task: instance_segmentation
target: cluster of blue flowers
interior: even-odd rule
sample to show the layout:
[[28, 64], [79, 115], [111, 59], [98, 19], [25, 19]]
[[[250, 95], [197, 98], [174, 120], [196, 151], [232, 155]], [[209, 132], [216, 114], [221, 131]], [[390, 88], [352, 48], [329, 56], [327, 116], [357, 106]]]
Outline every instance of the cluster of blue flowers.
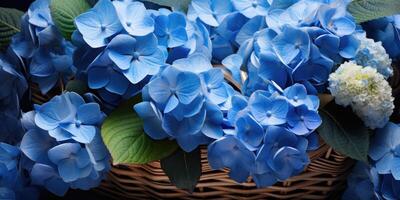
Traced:
[[318, 148], [318, 140], [316, 135], [313, 131], [320, 125], [322, 121], [318, 114], [319, 100], [317, 96], [309, 95], [305, 87], [299, 83], [282, 90], [277, 86], [271, 86], [269, 91], [257, 90], [248, 98], [241, 95], [236, 95], [232, 97], [232, 109], [229, 110], [227, 119], [230, 125], [235, 129], [225, 129], [225, 135], [208, 146], [208, 159], [212, 168], [217, 169], [221, 169], [227, 167], [231, 169], [230, 174], [231, 178], [239, 182], [245, 182], [251, 174], [258, 187], [264, 187], [273, 185], [279, 180], [284, 180], [303, 171], [305, 167], [309, 162], [307, 151]]
[[208, 58], [202, 54], [193, 54], [187, 58], [176, 60], [173, 64], [162, 69], [160, 73], [153, 77], [150, 81], [142, 90], [143, 101], [133, 107], [140, 117], [144, 119], [144, 130], [152, 139], [164, 139], [168, 138], [175, 139], [183, 150], [190, 152], [197, 148], [200, 144], [207, 144], [214, 139], [222, 138], [223, 132], [224, 116], [226, 116], [230, 104], [229, 99], [235, 92], [233, 88], [225, 82], [222, 69], [217, 68], [213, 68]]
[[93, 8], [77, 17], [75, 21], [77, 29], [73, 35], [73, 41], [78, 48], [75, 54], [74, 64], [77, 66], [79, 73], [78, 77], [88, 80], [89, 87], [98, 91], [101, 97], [110, 104], [117, 105], [121, 99], [127, 99], [138, 93], [151, 77], [159, 72], [162, 67], [180, 58], [184, 58], [195, 53], [211, 56], [210, 41], [207, 29], [200, 23], [188, 21], [185, 15], [179, 12], [172, 12], [166, 9], [153, 10], [147, 9], [143, 3], [134, 1], [120, 1], [100, 0]]
[[42, 93], [45, 94], [57, 85], [57, 83], [64, 83], [73, 76], [76, 70], [72, 61], [72, 55], [74, 48], [72, 44], [64, 39], [54, 24], [50, 14], [49, 0], [37, 0], [31, 4], [27, 13], [22, 17], [21, 26], [21, 32], [17, 33], [12, 39], [11, 47], [16, 54], [23, 59], [30, 76], [28, 78], [39, 85]]
[[101, 138], [99, 127], [106, 115], [101, 112], [99, 104], [92, 102], [86, 102], [82, 97], [72, 92], [68, 92], [54, 98], [48, 102], [42, 105], [36, 105], [35, 110], [24, 114], [22, 119], [22, 123], [26, 131], [20, 145], [20, 149], [27, 158], [23, 166], [29, 173], [33, 185], [42, 186], [53, 193], [61, 196], [65, 194], [69, 188], [87, 190], [99, 185], [101, 181], [110, 168], [109, 160], [110, 156]]
[[373, 39], [376, 41], [381, 41], [385, 49], [392, 59], [397, 59], [400, 55], [400, 15], [391, 16], [382, 18], [364, 23], [362, 25], [366, 32], [368, 37]]

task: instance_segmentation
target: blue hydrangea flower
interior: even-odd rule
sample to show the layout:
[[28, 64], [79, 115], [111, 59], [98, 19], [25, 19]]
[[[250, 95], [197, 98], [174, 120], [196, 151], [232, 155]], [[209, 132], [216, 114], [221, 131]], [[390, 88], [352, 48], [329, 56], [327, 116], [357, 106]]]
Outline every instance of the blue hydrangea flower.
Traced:
[[132, 36], [144, 36], [154, 31], [154, 21], [147, 11], [143, 3], [135, 1], [113, 1], [114, 5], [120, 21], [125, 30]]
[[400, 162], [400, 157], [398, 156], [400, 151], [400, 141], [398, 132], [400, 128], [398, 125], [390, 122], [383, 128], [377, 130], [375, 136], [372, 140], [370, 147], [369, 154], [370, 158], [374, 161], [376, 169], [379, 174], [392, 174], [396, 180], [400, 180], [400, 172], [399, 168]]
[[239, 140], [233, 136], [229, 135], [215, 141], [208, 146], [208, 159], [210, 166], [214, 169], [222, 169], [228, 167], [230, 170], [229, 176], [234, 180], [238, 182], [245, 182], [253, 169], [255, 161], [255, 157], [254, 153], [247, 149], [245, 145]]
[[287, 115], [289, 108], [288, 102], [285, 99], [281, 98], [268, 97], [264, 95], [260, 92], [256, 92], [250, 97], [249, 104], [250, 109], [256, 120], [260, 122], [260, 124], [264, 126], [286, 124]]
[[313, 95], [308, 95], [306, 87], [303, 85], [297, 83], [285, 89], [283, 93], [290, 103], [295, 107], [302, 105], [306, 105], [310, 110], [317, 110], [319, 106], [319, 100], [317, 96]]
[[26, 133], [23, 138], [20, 146], [21, 150], [31, 163], [31, 166], [22, 166], [29, 172], [33, 185], [42, 186], [51, 192], [59, 196], [65, 195], [69, 188], [86, 190], [98, 186], [111, 166], [109, 162], [110, 156], [98, 131], [90, 143], [86, 144], [80, 143], [73, 139], [62, 141], [58, 141], [50, 135], [49, 131], [44, 130], [38, 127], [36, 123], [36, 117], [39, 113], [32, 111], [23, 115], [22, 122], [26, 130]]
[[173, 12], [166, 15], [158, 15], [155, 19], [155, 29], [154, 33], [155, 33], [158, 39], [158, 44], [161, 45], [165, 46], [169, 48], [172, 48], [184, 45], [188, 40], [188, 35], [186, 29], [187, 22], [186, 21], [186, 16], [181, 13], [177, 12]]
[[98, 126], [103, 120], [105, 116], [100, 110], [99, 104], [93, 103], [85, 103], [82, 97], [75, 93], [71, 92], [67, 92], [59, 96], [57, 96], [48, 102], [42, 105], [36, 105], [35, 109], [37, 113], [35, 117], [35, 122], [37, 126], [49, 132], [50, 135], [58, 141], [65, 141], [71, 139], [73, 139], [79, 142], [87, 144], [92, 141], [98, 131]]
[[232, 1], [220, 0], [193, 0], [189, 6], [188, 14], [188, 18], [194, 21], [197, 17], [198, 18], [206, 24], [214, 27], [219, 25], [227, 15], [233, 12], [233, 6], [231, 2]]
[[109, 57], [122, 72], [124, 75], [131, 83], [136, 84], [143, 80], [146, 76], [151, 75], [158, 73], [160, 67], [165, 65], [166, 58], [163, 53], [161, 49], [157, 45], [157, 38], [152, 34], [142, 37], [134, 37], [124, 34], [120, 34], [111, 41], [107, 47]]
[[109, 41], [108, 39], [112, 36], [120, 32], [123, 28], [118, 17], [117, 12], [110, 0], [100, 0], [93, 8], [86, 12], [76, 17], [75, 22], [77, 28], [82, 35], [84, 40], [92, 47], [97, 48], [105, 46]]
[[237, 117], [235, 126], [236, 132], [237, 137], [250, 149], [257, 148], [261, 143], [263, 139], [264, 134], [264, 130], [262, 126], [258, 123], [250, 113], [244, 113], [242, 114], [241, 114]]
[[301, 105], [299, 106], [291, 109], [288, 114], [287, 120], [288, 126], [289, 124], [289, 129], [298, 135], [304, 135], [308, 134], [312, 132], [321, 125], [322, 121], [320, 117], [317, 112], [318, 111], [312, 110], [311, 110], [305, 105]]
[[361, 162], [357, 162], [348, 178], [347, 179], [347, 186], [346, 190], [343, 194], [342, 199], [345, 200], [355, 199], [358, 200], [371, 199], [377, 199], [379, 194], [375, 190], [374, 182], [373, 184], [374, 175], [370, 173], [370, 169], [369, 168], [366, 164]]
[[264, 16], [268, 14], [268, 9], [270, 6], [270, 5], [268, 1], [258, 0], [236, 0], [232, 1], [233, 4], [236, 9], [237, 10], [244, 15], [249, 18], [252, 18], [258, 15]]
[[266, 133], [264, 139], [264, 144], [261, 148], [257, 155], [256, 160], [256, 164], [257, 168], [256, 173], [258, 174], [262, 174], [270, 170], [274, 171], [273, 172], [279, 180], [284, 180], [302, 171], [309, 162], [308, 156], [306, 152], [307, 148], [307, 141], [305, 138], [296, 136], [294, 133], [287, 130], [281, 127], [271, 126], [267, 128]]
[[340, 6], [336, 7], [336, 5], [330, 5], [332, 6], [325, 5], [320, 9], [319, 14], [319, 19], [321, 23], [322, 27], [323, 27], [328, 30], [339, 36], [343, 36], [352, 34], [355, 30], [356, 29], [356, 25], [353, 19], [347, 15], [346, 10], [346, 6]]

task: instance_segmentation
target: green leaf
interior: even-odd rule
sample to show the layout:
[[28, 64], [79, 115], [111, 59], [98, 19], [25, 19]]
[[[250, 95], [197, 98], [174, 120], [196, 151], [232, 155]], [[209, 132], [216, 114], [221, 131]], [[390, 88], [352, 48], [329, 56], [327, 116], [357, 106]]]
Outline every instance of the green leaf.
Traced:
[[354, 114], [349, 108], [344, 108], [337, 105], [333, 102], [332, 102], [325, 106], [323, 110], [322, 108], [319, 113], [322, 119], [322, 124], [317, 130], [319, 134], [324, 140], [328, 144], [332, 147], [337, 151], [341, 153], [354, 159], [366, 162], [368, 153], [369, 145], [369, 129], [366, 128], [361, 120], [357, 117]]
[[166, 158], [161, 160], [161, 166], [164, 171], [169, 178], [170, 181], [178, 188], [187, 190], [193, 192], [201, 175], [201, 153], [199, 148], [189, 153], [183, 151], [180, 149], [170, 156]]
[[77, 16], [91, 8], [90, 4], [85, 0], [51, 0], [50, 11], [51, 9], [51, 15], [54, 22], [57, 27], [61, 33], [66, 39], [70, 40], [73, 32], [76, 28], [74, 22], [74, 20]]
[[86, 83], [86, 82], [79, 80], [70, 80], [66, 85], [66, 90], [68, 91], [75, 92], [81, 95], [87, 92], [88, 91], [88, 87]]
[[359, 23], [365, 22], [371, 20], [377, 19], [382, 17], [394, 15], [400, 13], [400, 1], [398, 0], [353, 0], [349, 5], [348, 7], [348, 11], [354, 16], [355, 20]]
[[7, 8], [0, 7], [0, 49], [2, 49], [6, 48], [9, 44], [13, 35], [19, 32], [20, 32], [20, 26], [21, 18], [23, 14], [24, 13], [20, 11], [15, 9]]
[[164, 6], [171, 7], [173, 10], [186, 12], [190, 3], [191, 3], [191, 0], [145, 0], [145, 1], [153, 3]]
[[167, 140], [157, 141], [151, 139], [143, 132], [143, 123], [142, 121], [133, 110], [133, 105], [138, 102], [138, 99], [133, 99], [122, 104], [108, 116], [102, 126], [101, 131], [102, 137], [106, 145], [112, 156], [114, 164], [144, 164], [167, 157], [173, 153], [178, 147], [176, 142]]

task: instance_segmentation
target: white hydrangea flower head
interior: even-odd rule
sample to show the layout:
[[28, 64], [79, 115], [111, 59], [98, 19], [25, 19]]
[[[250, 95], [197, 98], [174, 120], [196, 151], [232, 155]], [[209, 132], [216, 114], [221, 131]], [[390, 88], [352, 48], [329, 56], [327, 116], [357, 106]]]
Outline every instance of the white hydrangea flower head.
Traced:
[[392, 61], [383, 46], [381, 42], [376, 42], [372, 39], [367, 38], [365, 32], [359, 33], [354, 36], [360, 41], [360, 45], [355, 57], [354, 60], [358, 65], [364, 66], [368, 66], [374, 68], [386, 78], [386, 79], [393, 75], [393, 70], [391, 65]]
[[389, 120], [389, 118], [393, 112], [394, 107], [392, 94], [392, 90], [388, 82], [386, 81], [384, 76], [377, 72], [376, 68], [368, 67], [363, 67], [353, 62], [346, 62], [339, 67], [335, 72], [330, 75], [329, 80], [329, 89], [331, 93], [335, 98], [335, 102], [339, 105], [346, 106], [351, 106], [353, 110], [364, 122], [366, 126], [372, 129], [384, 127]]

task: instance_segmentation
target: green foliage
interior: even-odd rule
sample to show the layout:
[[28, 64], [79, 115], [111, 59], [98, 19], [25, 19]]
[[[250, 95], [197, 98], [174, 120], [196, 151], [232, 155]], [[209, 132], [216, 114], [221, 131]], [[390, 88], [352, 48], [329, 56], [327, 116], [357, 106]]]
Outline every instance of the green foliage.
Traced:
[[199, 149], [197, 149], [189, 153], [183, 151], [180, 149], [170, 156], [166, 158], [161, 160], [161, 166], [171, 182], [172, 183], [177, 186], [177, 188], [188, 190], [190, 193], [194, 190], [201, 175], [201, 153]]
[[365, 22], [371, 20], [377, 19], [382, 17], [394, 15], [400, 13], [400, 0], [354, 0], [349, 4], [348, 9], [348, 11], [354, 16], [355, 20], [359, 23]]
[[153, 140], [146, 135], [143, 130], [143, 123], [142, 121], [133, 110], [133, 105], [139, 101], [133, 99], [122, 104], [108, 116], [102, 126], [101, 131], [102, 136], [105, 143], [112, 156], [114, 164], [144, 164], [167, 157], [175, 151], [178, 147], [176, 142], [167, 140], [163, 141], [157, 141]]
[[20, 32], [20, 28], [21, 18], [23, 14], [24, 13], [20, 11], [15, 9], [7, 8], [0, 7], [0, 49], [5, 49], [9, 44], [13, 35], [19, 32]]
[[337, 105], [333, 102], [331, 102], [322, 109], [321, 109], [319, 113], [321, 117], [323, 122], [321, 126], [317, 130], [319, 134], [324, 140], [328, 144], [332, 147], [337, 151], [341, 153], [354, 159], [366, 162], [368, 153], [369, 145], [369, 131], [364, 125], [362, 121], [356, 116], [353, 113], [350, 109], [346, 109]]
[[145, 1], [154, 3], [160, 5], [170, 7], [174, 10], [186, 12], [191, 1], [192, 0], [145, 0]]
[[66, 39], [70, 40], [73, 32], [76, 28], [74, 22], [74, 21], [77, 16], [91, 8], [90, 4], [85, 0], [51, 0], [50, 9], [52, 18], [55, 24], [61, 33]]
[[72, 81], [68, 81], [68, 83], [66, 85], [66, 90], [68, 91], [75, 92], [81, 95], [87, 92], [88, 92], [88, 87], [86, 83], [86, 82], [79, 80], [70, 80]]

